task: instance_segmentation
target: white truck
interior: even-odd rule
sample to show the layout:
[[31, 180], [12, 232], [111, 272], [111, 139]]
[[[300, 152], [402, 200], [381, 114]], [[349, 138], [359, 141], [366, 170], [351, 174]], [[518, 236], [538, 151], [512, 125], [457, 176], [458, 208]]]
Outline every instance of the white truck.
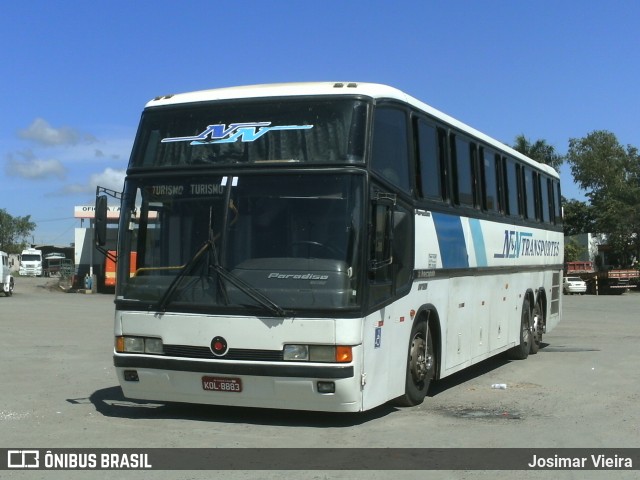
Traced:
[[37, 276], [39, 277], [43, 275], [43, 258], [42, 251], [34, 248], [28, 248], [23, 250], [21, 254], [19, 272], [21, 276]]
[[14, 280], [9, 266], [9, 262], [8, 253], [0, 251], [0, 260], [1, 264], [0, 269], [0, 287], [5, 296], [11, 296], [13, 292], [14, 286]]

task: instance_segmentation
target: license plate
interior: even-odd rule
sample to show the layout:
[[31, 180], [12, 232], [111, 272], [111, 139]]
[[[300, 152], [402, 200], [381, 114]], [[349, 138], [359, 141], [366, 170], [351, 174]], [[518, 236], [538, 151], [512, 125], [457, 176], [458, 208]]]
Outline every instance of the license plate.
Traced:
[[219, 377], [203, 376], [202, 379], [202, 385], [204, 390], [222, 392], [237, 393], [242, 392], [242, 383], [240, 378]]

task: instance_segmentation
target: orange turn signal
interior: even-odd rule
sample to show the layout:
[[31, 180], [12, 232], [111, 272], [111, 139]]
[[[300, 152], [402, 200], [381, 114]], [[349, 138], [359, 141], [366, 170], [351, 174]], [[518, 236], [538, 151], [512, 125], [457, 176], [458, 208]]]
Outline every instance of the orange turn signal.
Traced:
[[336, 346], [336, 362], [341, 363], [350, 363], [353, 359], [352, 350], [352, 346]]

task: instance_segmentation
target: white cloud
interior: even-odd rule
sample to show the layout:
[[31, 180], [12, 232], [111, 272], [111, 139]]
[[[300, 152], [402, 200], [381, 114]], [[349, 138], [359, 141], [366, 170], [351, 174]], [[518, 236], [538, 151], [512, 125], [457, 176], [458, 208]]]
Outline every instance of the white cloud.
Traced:
[[15, 158], [13, 155], [9, 155], [7, 161], [5, 168], [7, 175], [12, 176], [20, 177], [28, 179], [44, 179], [54, 177], [61, 179], [66, 178], [67, 170], [60, 161], [52, 159], [47, 160], [34, 158], [32, 152], [24, 152], [19, 154], [25, 159], [20, 160]]
[[69, 184], [54, 192], [47, 194], [47, 196], [55, 197], [59, 196], [80, 195], [88, 194], [89, 195], [95, 195], [97, 185], [103, 187], [119, 192], [123, 189], [125, 174], [125, 170], [118, 170], [110, 168], [106, 168], [103, 172], [90, 175], [88, 182], [84, 184], [78, 183]]
[[83, 194], [90, 194], [95, 192], [95, 188], [96, 187], [92, 188], [88, 185], [76, 184], [70, 184], [65, 186], [58, 191], [53, 193], [47, 194], [49, 196], [61, 196]]
[[106, 168], [103, 172], [91, 175], [89, 181], [91, 187], [94, 192], [97, 185], [119, 192], [122, 191], [125, 177], [125, 169], [121, 170], [110, 168]]
[[76, 145], [79, 143], [94, 143], [97, 139], [92, 135], [84, 133], [70, 127], [66, 127], [54, 128], [45, 120], [41, 118], [36, 118], [28, 128], [18, 131], [18, 136], [23, 139], [32, 141], [38, 144], [45, 146]]

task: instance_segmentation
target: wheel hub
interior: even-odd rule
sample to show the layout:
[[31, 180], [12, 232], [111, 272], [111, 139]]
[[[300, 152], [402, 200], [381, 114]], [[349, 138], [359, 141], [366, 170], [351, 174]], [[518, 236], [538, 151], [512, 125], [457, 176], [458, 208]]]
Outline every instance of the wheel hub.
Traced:
[[424, 339], [419, 337], [413, 339], [411, 347], [411, 371], [414, 382], [418, 383], [425, 380], [433, 364], [433, 356], [426, 350], [426, 343]]

